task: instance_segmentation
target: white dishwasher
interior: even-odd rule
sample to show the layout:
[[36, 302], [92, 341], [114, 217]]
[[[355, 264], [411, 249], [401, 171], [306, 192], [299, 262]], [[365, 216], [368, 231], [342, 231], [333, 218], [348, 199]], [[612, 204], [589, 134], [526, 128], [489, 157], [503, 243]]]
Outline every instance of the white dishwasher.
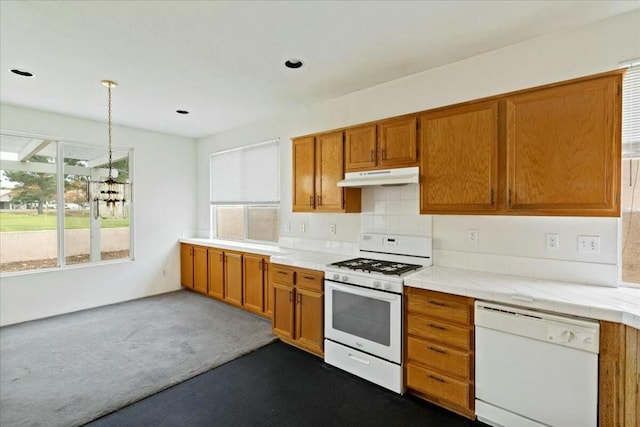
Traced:
[[475, 370], [476, 414], [479, 420], [493, 426], [518, 427], [550, 426], [561, 427], [596, 427], [598, 415], [598, 376], [599, 322], [555, 315], [508, 306], [475, 301]]

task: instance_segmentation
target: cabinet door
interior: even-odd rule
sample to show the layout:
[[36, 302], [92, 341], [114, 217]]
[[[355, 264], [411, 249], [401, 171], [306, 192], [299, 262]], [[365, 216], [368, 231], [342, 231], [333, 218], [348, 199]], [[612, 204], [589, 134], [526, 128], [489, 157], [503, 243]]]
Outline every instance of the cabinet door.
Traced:
[[306, 348], [319, 353], [323, 352], [323, 293], [309, 291], [304, 289], [296, 288], [296, 320], [295, 329], [296, 339], [300, 344]]
[[225, 264], [225, 301], [233, 305], [242, 306], [242, 255], [237, 253], [229, 252], [225, 252], [224, 256]]
[[314, 137], [307, 137], [298, 139], [292, 141], [293, 163], [293, 191], [292, 195], [293, 201], [293, 212], [312, 211], [315, 207], [315, 141]]
[[258, 313], [262, 313], [264, 309], [264, 283], [263, 281], [264, 275], [263, 271], [264, 261], [263, 257], [254, 255], [244, 254], [243, 259], [243, 306], [246, 310]]
[[498, 101], [494, 100], [460, 107], [456, 107], [422, 115], [420, 119], [421, 131], [421, 213], [446, 213], [478, 212], [495, 210], [498, 185]]
[[193, 251], [194, 257], [194, 290], [206, 294], [208, 285], [208, 263], [207, 248], [199, 246], [194, 246]]
[[273, 319], [273, 332], [279, 335], [292, 339], [294, 338], [294, 287], [275, 283], [273, 285], [274, 290]]
[[506, 97], [507, 177], [507, 204], [512, 213], [531, 213], [553, 215], [580, 215], [619, 216], [620, 160], [621, 75], [615, 75], [548, 88]]
[[316, 137], [316, 209], [319, 211], [340, 211], [344, 208], [343, 188], [337, 186], [337, 182], [344, 178], [343, 139], [343, 131], [320, 135]]
[[186, 287], [193, 288], [194, 284], [194, 278], [193, 251], [193, 246], [185, 243], [181, 243], [180, 246], [181, 279], [181, 284]]
[[263, 271], [264, 275], [264, 287], [265, 291], [264, 300], [264, 312], [268, 317], [272, 318], [273, 316], [274, 294], [273, 283], [271, 279], [271, 274], [270, 272], [271, 266], [268, 260], [265, 259]]
[[372, 125], [359, 127], [345, 130], [345, 148], [344, 152], [345, 160], [345, 169], [347, 172], [372, 169], [376, 164], [377, 157], [376, 142], [376, 126]]
[[217, 299], [224, 299], [224, 254], [222, 250], [213, 248], [208, 249], [209, 265], [209, 280], [208, 295], [209, 295]]
[[378, 165], [385, 168], [415, 166], [418, 161], [417, 136], [417, 117], [409, 117], [382, 122], [378, 126], [378, 130], [379, 142], [378, 146], [379, 150]]

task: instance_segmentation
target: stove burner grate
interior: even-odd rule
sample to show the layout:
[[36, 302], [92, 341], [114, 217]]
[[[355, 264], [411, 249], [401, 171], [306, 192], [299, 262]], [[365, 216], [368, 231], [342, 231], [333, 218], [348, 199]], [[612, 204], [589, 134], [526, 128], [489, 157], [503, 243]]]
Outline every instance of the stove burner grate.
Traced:
[[357, 271], [361, 271], [370, 273], [373, 272], [378, 272], [387, 275], [397, 275], [399, 276], [411, 271], [416, 270], [422, 267], [421, 265], [402, 263], [364, 258], [356, 258], [348, 260], [334, 263], [330, 265]]

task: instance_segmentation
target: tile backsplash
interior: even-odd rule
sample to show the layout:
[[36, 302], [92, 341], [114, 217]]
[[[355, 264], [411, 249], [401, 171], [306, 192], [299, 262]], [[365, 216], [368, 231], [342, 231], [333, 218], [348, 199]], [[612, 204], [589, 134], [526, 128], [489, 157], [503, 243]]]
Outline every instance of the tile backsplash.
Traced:
[[[471, 270], [605, 286], [617, 286], [619, 272], [618, 261], [618, 218], [463, 215], [419, 215], [419, 184], [411, 184], [401, 186], [379, 187], [367, 187], [362, 189], [362, 214], [294, 214], [292, 224], [294, 233], [281, 233], [280, 246], [298, 249], [349, 254], [357, 252], [358, 234], [368, 232], [425, 236], [433, 238], [433, 265]], [[577, 236], [600, 236], [600, 251], [596, 253], [580, 253], [578, 249]], [[552, 250], [546, 248], [546, 234], [558, 235], [558, 247]], [[470, 242], [468, 236], [468, 230], [477, 230], [477, 241]], [[336, 224], [338, 234], [332, 234], [328, 231], [331, 224]], [[300, 226], [303, 222], [308, 224], [307, 232], [301, 233]]]

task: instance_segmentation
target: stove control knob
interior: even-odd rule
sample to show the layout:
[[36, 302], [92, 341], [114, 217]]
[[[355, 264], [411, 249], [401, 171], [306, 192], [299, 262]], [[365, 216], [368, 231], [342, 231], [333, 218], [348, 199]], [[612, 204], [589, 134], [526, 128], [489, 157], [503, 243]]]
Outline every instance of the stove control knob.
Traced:
[[374, 288], [380, 288], [382, 285], [380, 281], [374, 281], [373, 284]]
[[384, 288], [385, 290], [389, 290], [391, 288], [391, 284], [387, 282], [387, 283], [384, 284]]
[[333, 280], [337, 280], [336, 281], [340, 279], [340, 275], [338, 273], [334, 273], [333, 276]]
[[344, 282], [348, 282], [349, 278], [347, 275], [343, 275], [342, 277], [342, 281]]

